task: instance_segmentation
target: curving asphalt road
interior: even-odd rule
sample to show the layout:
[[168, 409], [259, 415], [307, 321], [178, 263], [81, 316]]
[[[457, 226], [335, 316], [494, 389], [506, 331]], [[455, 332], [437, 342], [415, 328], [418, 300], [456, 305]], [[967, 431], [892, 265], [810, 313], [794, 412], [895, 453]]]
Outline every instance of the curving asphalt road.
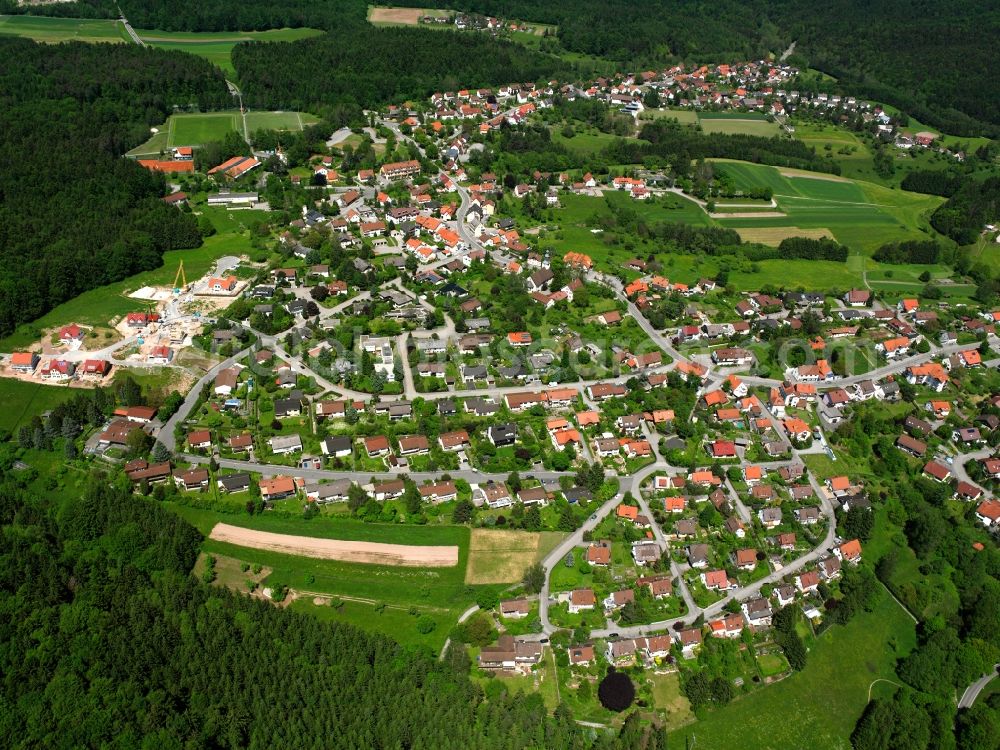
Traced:
[[968, 686], [961, 697], [958, 704], [958, 709], [970, 708], [975, 702], [982, 690], [996, 677], [1000, 668], [1000, 663], [994, 665], [993, 670]]

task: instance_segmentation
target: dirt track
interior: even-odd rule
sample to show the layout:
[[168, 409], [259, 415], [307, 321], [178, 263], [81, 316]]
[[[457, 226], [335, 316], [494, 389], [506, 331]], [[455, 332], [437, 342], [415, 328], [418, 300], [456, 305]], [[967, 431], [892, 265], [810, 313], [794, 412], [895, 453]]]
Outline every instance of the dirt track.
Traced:
[[358, 563], [398, 566], [429, 567], [448, 567], [458, 565], [458, 546], [417, 546], [330, 539], [280, 534], [255, 530], [221, 523], [215, 525], [210, 535], [211, 539], [241, 546], [315, 558]]

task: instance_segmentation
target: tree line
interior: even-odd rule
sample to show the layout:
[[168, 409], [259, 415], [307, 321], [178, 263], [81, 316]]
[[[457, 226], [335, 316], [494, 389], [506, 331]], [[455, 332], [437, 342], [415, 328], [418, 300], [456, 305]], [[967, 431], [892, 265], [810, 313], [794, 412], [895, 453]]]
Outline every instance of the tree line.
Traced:
[[996, 222], [1000, 217], [1000, 177], [992, 177], [981, 182], [977, 180], [968, 180], [943, 204], [935, 210], [930, 219], [932, 226], [939, 232], [951, 238], [959, 245], [973, 244], [983, 230], [986, 224]]
[[200, 246], [201, 238], [195, 218], [162, 203], [166, 180], [121, 155], [150, 136], [149, 126], [161, 124], [176, 105], [215, 109], [230, 104], [221, 72], [203, 60], [182, 53], [140, 48], [134, 45], [38, 44], [22, 38], [0, 37], [0, 57], [15, 63], [0, 68], [0, 164], [0, 267], [0, 336], [87, 290], [161, 265], [163, 251]]

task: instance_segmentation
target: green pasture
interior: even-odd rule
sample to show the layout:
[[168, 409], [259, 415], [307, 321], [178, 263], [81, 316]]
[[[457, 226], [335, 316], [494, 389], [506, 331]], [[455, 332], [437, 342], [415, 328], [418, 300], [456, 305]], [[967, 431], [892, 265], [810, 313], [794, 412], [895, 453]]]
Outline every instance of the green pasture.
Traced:
[[24, 15], [10, 16], [0, 16], [0, 34], [20, 36], [46, 43], [56, 43], [69, 41], [118, 43], [126, 41], [127, 37], [121, 24], [116, 20], [60, 18]]
[[703, 131], [707, 134], [742, 135], [747, 135], [763, 137], [774, 137], [779, 135], [781, 131], [780, 126], [775, 122], [770, 122], [762, 118], [754, 118], [748, 115], [743, 115], [739, 117], [718, 117], [712, 116], [708, 113], [704, 113], [699, 116], [699, 122]]
[[32, 417], [49, 410], [76, 394], [74, 390], [64, 387], [48, 385], [36, 382], [29, 382], [7, 378], [0, 378], [0, 401], [5, 407], [0, 410], [0, 428], [13, 432]]
[[322, 34], [320, 30], [308, 28], [283, 28], [263, 31], [235, 32], [172, 32], [157, 30], [135, 30], [145, 43], [153, 47], [181, 51], [202, 57], [222, 69], [228, 76], [236, 76], [231, 60], [232, 49], [238, 43], [248, 41], [275, 42], [290, 42]]

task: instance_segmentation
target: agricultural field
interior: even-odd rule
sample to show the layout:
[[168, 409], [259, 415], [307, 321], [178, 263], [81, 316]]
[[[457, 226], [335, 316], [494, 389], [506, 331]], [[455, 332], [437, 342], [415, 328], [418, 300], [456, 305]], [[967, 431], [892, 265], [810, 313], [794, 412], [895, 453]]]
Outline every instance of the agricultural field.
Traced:
[[[906, 612], [885, 593], [873, 613], [860, 612], [847, 626], [834, 626], [819, 636], [806, 638], [809, 655], [805, 669], [777, 683], [738, 699], [723, 708], [706, 713], [704, 719], [671, 734], [672, 742], [680, 747], [696, 736], [698, 747], [724, 747], [732, 739], [732, 727], [740, 726], [740, 745], [747, 750], [772, 750], [802, 747], [802, 737], [808, 737], [810, 746], [842, 750], [851, 747], [847, 739], [868, 700], [870, 690], [873, 697], [889, 695], [896, 689], [891, 682], [872, 682], [876, 680], [897, 681], [894, 670], [895, 658], [909, 652], [916, 643], [915, 625]], [[795, 721], [774, 721], [777, 716], [795, 716]]]
[[[454, 11], [434, 9], [387, 7], [369, 6], [367, 19], [373, 26], [417, 26], [421, 16], [428, 15], [439, 17], [452, 16]], [[437, 25], [428, 25], [429, 28], [437, 28]], [[443, 28], [454, 28], [449, 25]]]
[[[284, 585], [298, 592], [306, 592], [311, 596], [345, 599], [377, 605], [439, 609], [439, 627], [446, 630], [457, 620], [457, 616], [475, 600], [476, 589], [465, 584], [465, 576], [469, 554], [469, 530], [463, 527], [445, 526], [420, 526], [363, 523], [328, 512], [307, 521], [299, 515], [273, 513], [251, 516], [240, 513], [225, 513], [178, 503], [168, 503], [167, 507], [191, 523], [207, 536], [218, 522], [267, 532], [325, 539], [427, 546], [456, 546], [458, 550], [458, 565], [434, 568], [388, 566], [320, 559], [240, 546], [208, 538], [203, 543], [203, 552], [231, 557], [270, 568], [272, 572], [263, 583], [268, 586]], [[359, 617], [359, 624], [364, 626], [364, 619]]]
[[933, 236], [924, 217], [941, 203], [940, 198], [895, 190], [872, 184], [837, 177], [739, 162], [718, 160], [713, 162], [717, 170], [726, 172], [740, 189], [748, 190], [763, 186], [771, 188], [778, 208], [785, 216], [725, 218], [718, 221], [721, 225], [738, 229], [757, 229], [795, 226], [805, 229], [821, 229], [830, 232], [836, 240], [856, 250], [869, 254], [886, 242], [910, 239], [926, 239]]
[[470, 584], [486, 584], [515, 583], [521, 580], [525, 570], [532, 564], [541, 560], [557, 545], [564, 535], [560, 533], [550, 532], [535, 533], [519, 531], [472, 529], [469, 545], [469, 558], [465, 581]]
[[0, 16], [0, 34], [19, 36], [45, 43], [57, 43], [69, 41], [76, 41], [92, 43], [124, 43], [127, 39], [124, 29], [118, 20], [61, 18], [20, 15], [18, 16]]
[[282, 42], [295, 41], [322, 34], [321, 30], [306, 28], [285, 28], [262, 31], [236, 32], [173, 32], [137, 29], [136, 33], [151, 47], [181, 51], [202, 57], [222, 69], [228, 76], [236, 76], [231, 60], [232, 49], [238, 43], [246, 41]]
[[792, 237], [805, 237], [815, 239], [820, 239], [833, 236], [829, 229], [823, 228], [805, 228], [794, 226], [786, 227], [749, 227], [737, 228], [740, 238], [745, 242], [758, 243], [773, 246], [779, 245], [782, 240]]

